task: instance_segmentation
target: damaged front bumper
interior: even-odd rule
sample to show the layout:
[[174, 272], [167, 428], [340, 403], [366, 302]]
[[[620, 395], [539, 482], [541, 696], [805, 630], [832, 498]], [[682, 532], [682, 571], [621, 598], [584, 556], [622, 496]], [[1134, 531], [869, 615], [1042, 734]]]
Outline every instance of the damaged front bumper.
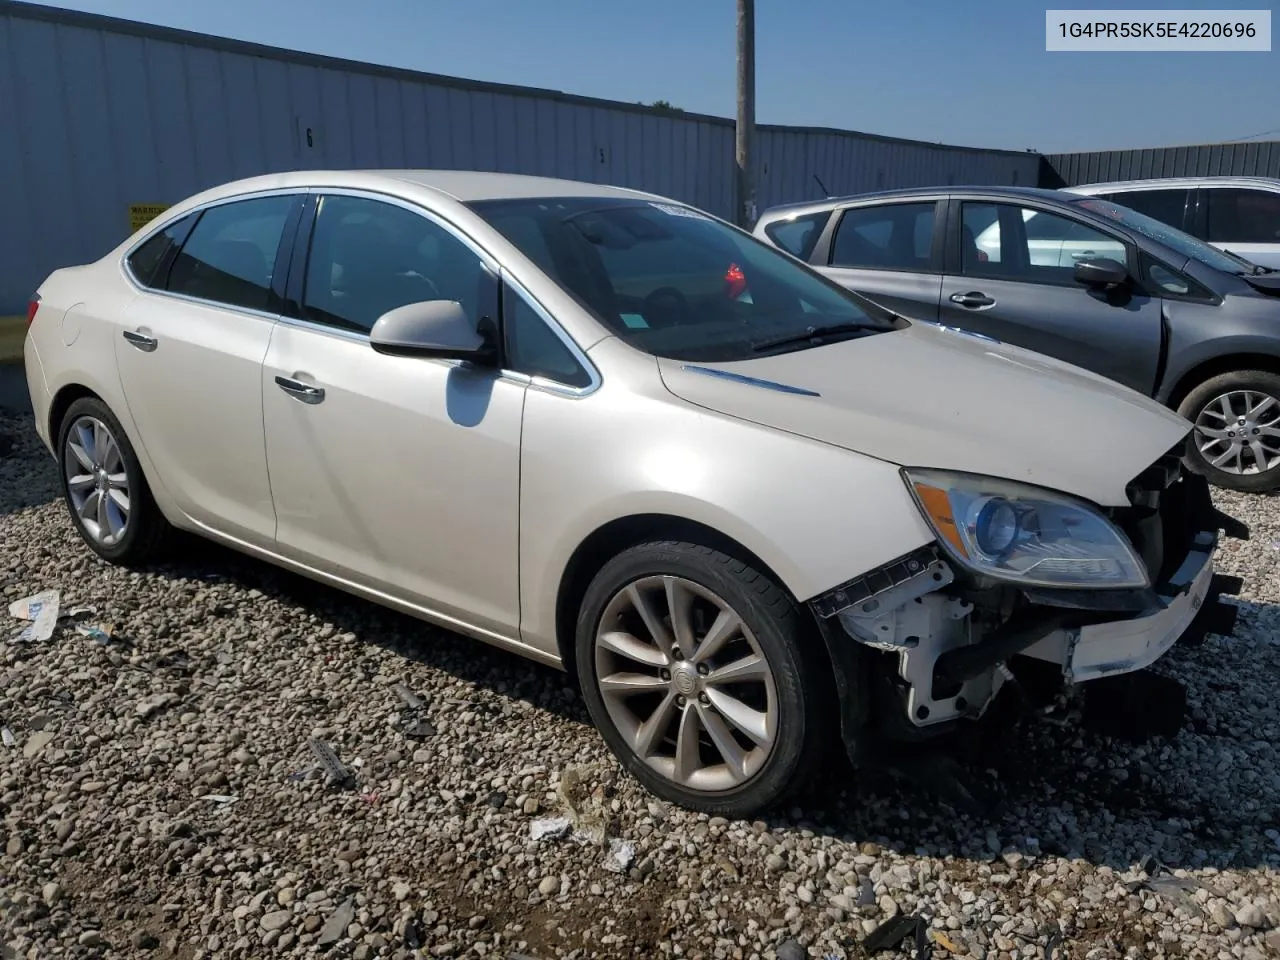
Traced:
[[1185, 473], [1172, 453], [1131, 483], [1129, 507], [1106, 511], [1131, 541], [1147, 567], [1152, 586], [1138, 590], [1042, 590], [974, 580], [952, 568], [940, 551], [927, 547], [813, 600], [811, 605], [823, 629], [841, 695], [845, 741], [853, 752], [850, 736], [870, 719], [888, 736], [914, 738], [958, 718], [980, 716], [1012, 675], [1007, 666], [1019, 656], [1057, 665], [1064, 683], [1079, 683], [1141, 670], [1156, 661], [1183, 637], [1208, 631], [1230, 633], [1236, 608], [1219, 602], [1224, 580], [1214, 574], [1214, 559], [1221, 533], [1244, 539], [1248, 528], [1216, 511], [1205, 478]]
[[1059, 629], [1020, 652], [1025, 656], [1062, 665], [1065, 681], [1078, 683], [1135, 671], [1149, 666], [1166, 653], [1189, 630], [1210, 597], [1214, 574], [1213, 556], [1217, 545], [1217, 533], [1203, 532], [1175, 575], [1154, 598], [1154, 605], [1135, 616], [1126, 619], [1083, 625], [1075, 629]]

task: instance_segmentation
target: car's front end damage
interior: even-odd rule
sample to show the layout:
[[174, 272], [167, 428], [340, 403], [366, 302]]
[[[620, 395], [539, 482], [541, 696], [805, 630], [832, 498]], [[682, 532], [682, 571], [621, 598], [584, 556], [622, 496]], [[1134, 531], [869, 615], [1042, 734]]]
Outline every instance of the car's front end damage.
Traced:
[[1215, 509], [1206, 480], [1181, 468], [1178, 446], [1128, 483], [1128, 506], [1104, 509], [1060, 494], [981, 477], [904, 470], [904, 477], [938, 534], [936, 542], [813, 599], [810, 605], [827, 641], [841, 697], [844, 741], [855, 761], [871, 741], [922, 741], [955, 730], [959, 721], [980, 718], [1021, 669], [1043, 676], [1048, 669], [1063, 687], [1141, 670], [1159, 659], [1181, 638], [1207, 632], [1230, 632], [1236, 607], [1220, 602], [1222, 579], [1215, 576], [1214, 559], [1220, 536], [1248, 537], [1244, 526]]

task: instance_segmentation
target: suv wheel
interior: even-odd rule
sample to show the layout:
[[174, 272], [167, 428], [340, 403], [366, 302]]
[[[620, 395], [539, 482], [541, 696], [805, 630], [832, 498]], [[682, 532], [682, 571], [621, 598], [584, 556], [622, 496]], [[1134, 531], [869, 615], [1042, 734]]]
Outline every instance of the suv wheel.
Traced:
[[718, 551], [691, 543], [661, 542], [631, 547], [605, 565], [587, 589], [578, 619], [576, 645], [578, 671], [589, 712], [613, 753], [652, 793], [690, 809], [727, 816], [746, 816], [775, 805], [803, 784], [820, 760], [823, 744], [837, 727], [824, 728], [830, 671], [821, 671], [803, 612], [779, 585], [762, 573]]
[[171, 529], [153, 499], [132, 446], [119, 423], [105, 403], [96, 398], [87, 397], [72, 402], [60, 425], [57, 446], [63, 494], [75, 527], [90, 548], [106, 560], [125, 565], [140, 564], [157, 556]]
[[1194, 428], [1188, 439], [1185, 461], [1190, 469], [1207, 477], [1211, 483], [1227, 489], [1249, 492], [1266, 492], [1280, 487], [1280, 376], [1269, 372], [1253, 370], [1228, 372], [1209, 379], [1192, 390], [1179, 406], [1178, 412], [1192, 422]]

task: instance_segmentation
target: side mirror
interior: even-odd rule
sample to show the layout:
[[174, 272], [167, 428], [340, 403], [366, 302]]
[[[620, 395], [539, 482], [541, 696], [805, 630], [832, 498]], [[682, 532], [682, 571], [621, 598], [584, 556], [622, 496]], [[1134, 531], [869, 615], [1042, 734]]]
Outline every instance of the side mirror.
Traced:
[[484, 362], [496, 358], [496, 345], [482, 333], [457, 300], [431, 300], [407, 304], [383, 314], [370, 330], [370, 345], [378, 352], [392, 355], [430, 357]]
[[1130, 278], [1126, 266], [1111, 258], [1092, 258], [1077, 261], [1074, 268], [1074, 279], [1081, 284], [1092, 287], [1116, 286], [1124, 283]]

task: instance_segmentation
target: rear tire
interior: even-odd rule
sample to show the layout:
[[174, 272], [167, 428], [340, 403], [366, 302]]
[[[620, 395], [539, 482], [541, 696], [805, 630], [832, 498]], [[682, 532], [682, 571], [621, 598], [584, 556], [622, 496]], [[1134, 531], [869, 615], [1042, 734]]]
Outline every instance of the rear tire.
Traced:
[[135, 452], [120, 423], [106, 404], [96, 397], [85, 397], [72, 402], [59, 425], [57, 447], [63, 493], [74, 527], [89, 547], [102, 558], [117, 564], [133, 567], [159, 558], [168, 544], [173, 530], [154, 501]]
[[729, 817], [751, 816], [782, 802], [808, 781], [823, 759], [827, 740], [840, 738], [831, 699], [830, 667], [816, 648], [814, 631], [803, 610], [769, 576], [721, 552], [693, 543], [669, 541], [636, 545], [607, 562], [586, 590], [576, 626], [576, 662], [582, 691], [591, 717], [614, 755], [651, 793], [691, 810]]
[[1194, 429], [1188, 437], [1184, 461], [1189, 469], [1204, 476], [1215, 486], [1236, 491], [1259, 493], [1280, 489], [1280, 375], [1261, 370], [1242, 370], [1220, 374], [1195, 387], [1179, 404], [1178, 413], [1192, 422]]

